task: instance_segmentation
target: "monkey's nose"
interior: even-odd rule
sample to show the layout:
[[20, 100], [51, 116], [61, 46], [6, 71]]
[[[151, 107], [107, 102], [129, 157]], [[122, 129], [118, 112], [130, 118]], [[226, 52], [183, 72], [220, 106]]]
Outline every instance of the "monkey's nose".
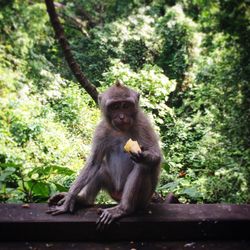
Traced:
[[120, 120], [124, 120], [125, 117], [124, 114], [119, 114], [119, 116]]

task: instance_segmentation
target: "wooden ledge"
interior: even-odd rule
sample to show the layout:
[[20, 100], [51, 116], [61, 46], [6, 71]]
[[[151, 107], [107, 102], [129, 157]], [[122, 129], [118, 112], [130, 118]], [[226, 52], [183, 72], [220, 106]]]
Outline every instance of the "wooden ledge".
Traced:
[[46, 214], [47, 204], [30, 204], [29, 208], [25, 208], [20, 204], [6, 204], [0, 203], [0, 241], [87, 241], [108, 240], [112, 241], [133, 240], [215, 240], [245, 240], [249, 238], [250, 218], [250, 205], [197, 204], [151, 204], [146, 211], [140, 212], [132, 216], [122, 219], [117, 223], [111, 225], [109, 229], [103, 232], [96, 231], [97, 210], [97, 206], [86, 209], [79, 210], [74, 214], [69, 214], [54, 216]]

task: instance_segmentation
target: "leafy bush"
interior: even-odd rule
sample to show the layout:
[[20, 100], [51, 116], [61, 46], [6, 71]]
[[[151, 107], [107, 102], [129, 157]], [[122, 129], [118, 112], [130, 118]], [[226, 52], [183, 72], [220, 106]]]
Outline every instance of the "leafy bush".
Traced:
[[171, 112], [166, 103], [169, 93], [175, 90], [176, 82], [174, 81], [170, 81], [163, 73], [162, 69], [156, 66], [148, 65], [144, 65], [144, 67], [136, 72], [131, 69], [129, 65], [123, 63], [118, 60], [114, 60], [112, 65], [107, 72], [104, 73], [104, 79], [105, 83], [109, 86], [119, 79], [129, 86], [141, 93], [143, 93], [141, 99], [141, 106], [145, 109], [151, 114], [158, 125], [163, 124], [166, 113]]
[[130, 39], [132, 40], [128, 40], [123, 43], [124, 51], [124, 55], [122, 59], [123, 62], [129, 64], [131, 68], [135, 70], [141, 67], [146, 63], [147, 59], [147, 53], [148, 49], [144, 41], [142, 40], [138, 40]]
[[178, 81], [183, 81], [187, 70], [190, 65], [191, 67], [192, 61], [191, 52], [193, 44], [192, 42], [196, 25], [192, 20], [186, 17], [180, 5], [173, 6], [175, 7], [167, 9], [165, 16], [161, 17], [158, 24], [158, 31], [161, 42], [161, 46], [160, 53], [156, 61], [157, 64], [164, 69], [164, 71], [170, 79], [175, 79]]
[[[1, 54], [2, 62], [0, 66], [0, 104], [1, 108], [0, 113], [0, 201], [18, 201], [35, 202], [44, 201], [52, 194], [57, 191], [65, 191], [73, 180], [76, 173], [84, 163], [89, 152], [93, 129], [99, 116], [99, 112], [94, 106], [93, 100], [74, 83], [66, 80], [57, 72], [55, 60], [49, 61], [43, 54], [48, 53], [50, 59], [51, 53], [50, 49], [56, 48], [50, 27], [44, 4], [37, 3], [30, 5], [26, 2], [21, 4], [17, 1], [9, 5], [1, 13], [3, 21], [0, 26], [3, 35], [1, 39]], [[19, 13], [17, 23], [11, 18], [18, 11]], [[12, 26], [17, 32], [10, 32]], [[17, 38], [18, 32], [21, 38]], [[15, 64], [10, 64], [10, 60]], [[88, 123], [84, 123], [87, 119]]]

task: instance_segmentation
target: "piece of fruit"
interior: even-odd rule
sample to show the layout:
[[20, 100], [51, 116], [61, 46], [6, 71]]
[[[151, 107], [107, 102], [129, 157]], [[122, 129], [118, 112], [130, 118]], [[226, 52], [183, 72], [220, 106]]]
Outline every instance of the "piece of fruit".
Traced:
[[141, 149], [137, 141], [133, 141], [132, 139], [129, 139], [126, 143], [124, 147], [124, 150], [129, 153], [129, 152], [134, 153], [141, 153]]

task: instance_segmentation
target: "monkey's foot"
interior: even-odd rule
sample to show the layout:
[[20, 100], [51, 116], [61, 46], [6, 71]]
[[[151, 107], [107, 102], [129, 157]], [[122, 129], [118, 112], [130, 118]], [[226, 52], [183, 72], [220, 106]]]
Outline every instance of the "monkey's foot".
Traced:
[[98, 210], [98, 214], [100, 214], [100, 216], [96, 222], [98, 231], [102, 231], [106, 230], [113, 221], [123, 216], [124, 214], [124, 213], [117, 205], [116, 207], [104, 209], [100, 209]]

